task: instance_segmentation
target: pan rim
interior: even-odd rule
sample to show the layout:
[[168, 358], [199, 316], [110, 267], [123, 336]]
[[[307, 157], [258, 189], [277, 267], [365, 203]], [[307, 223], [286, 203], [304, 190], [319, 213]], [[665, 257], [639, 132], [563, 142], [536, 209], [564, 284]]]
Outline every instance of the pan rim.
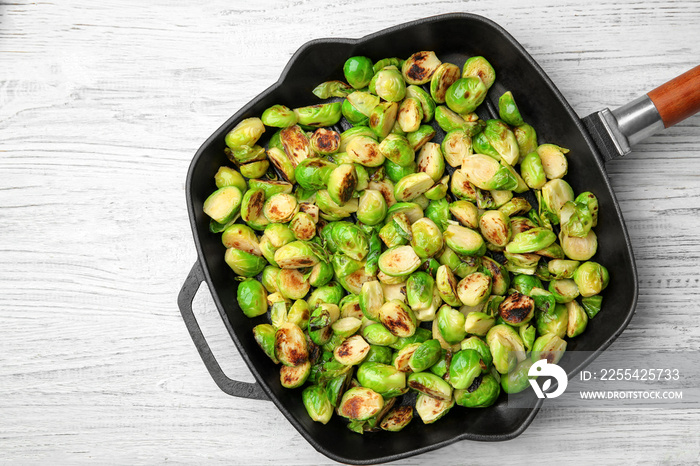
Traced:
[[528, 415], [514, 430], [496, 435], [482, 435], [465, 432], [443, 441], [391, 455], [385, 455], [366, 460], [360, 460], [337, 455], [318, 442], [288, 410], [270, 389], [257, 368], [253, 363], [236, 335], [226, 314], [220, 297], [214, 290], [213, 281], [209, 271], [209, 263], [203, 249], [201, 240], [198, 234], [192, 186], [195, 168], [208, 147], [219, 138], [221, 133], [243, 118], [250, 107], [283, 85], [289, 72], [301, 56], [309, 50], [319, 45], [334, 44], [343, 44], [355, 46], [390, 33], [428, 23], [456, 20], [466, 20], [480, 22], [492, 28], [523, 56], [555, 94], [574, 123], [594, 156], [598, 170], [602, 173], [605, 186], [611, 194], [615, 211], [621, 222], [624, 242], [628, 249], [631, 263], [633, 290], [633, 297], [627, 316], [623, 322], [600, 347], [568, 373], [569, 379], [576, 375], [614, 342], [627, 327], [635, 313], [638, 299], [638, 281], [636, 264], [628, 232], [617, 198], [609, 180], [599, 152], [579, 117], [549, 77], [521, 44], [502, 27], [489, 18], [471, 13], [457, 12], [426, 17], [392, 26], [356, 39], [350, 38], [321, 38], [308, 41], [298, 48], [286, 64], [277, 81], [249, 101], [210, 135], [195, 153], [188, 169], [185, 188], [189, 220], [194, 239], [197, 256], [206, 282], [221, 318], [238, 351], [259, 385], [268, 397], [302, 436], [320, 453], [338, 462], [361, 465], [392, 461], [432, 451], [462, 440], [487, 441], [500, 441], [509, 440], [519, 436], [530, 426], [542, 406], [543, 400], [539, 399]]

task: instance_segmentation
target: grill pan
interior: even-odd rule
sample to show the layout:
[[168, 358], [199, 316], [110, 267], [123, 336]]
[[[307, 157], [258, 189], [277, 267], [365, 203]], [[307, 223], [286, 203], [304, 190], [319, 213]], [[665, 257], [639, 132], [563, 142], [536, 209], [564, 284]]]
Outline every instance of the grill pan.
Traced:
[[[301, 389], [291, 390], [282, 388], [279, 381], [279, 370], [257, 345], [252, 334], [253, 326], [265, 322], [266, 316], [249, 319], [237, 308], [235, 275], [224, 261], [224, 249], [219, 236], [208, 232], [209, 220], [202, 211], [203, 202], [215, 189], [213, 178], [219, 167], [229, 163], [224, 154], [224, 137], [241, 119], [261, 115], [266, 108], [278, 103], [293, 108], [319, 103], [310, 91], [320, 82], [343, 78], [342, 65], [349, 56], [364, 55], [375, 61], [385, 57], [406, 57], [420, 50], [433, 50], [441, 60], [461, 66], [468, 57], [482, 54], [495, 67], [497, 78], [480, 110], [481, 118], [497, 118], [497, 99], [504, 91], [511, 90], [526, 121], [537, 130], [539, 142], [553, 143], [570, 149], [568, 181], [575, 192], [593, 191], [600, 203], [598, 227], [599, 249], [594, 259], [608, 267], [612, 281], [605, 291], [602, 313], [590, 321], [586, 333], [569, 341], [567, 355], [560, 363], [571, 378], [611, 344], [624, 330], [634, 314], [638, 294], [637, 277], [631, 245], [618, 204], [605, 171], [604, 161], [624, 155], [635, 142], [664, 126], [670, 126], [700, 109], [700, 66], [658, 89], [658, 111], [646, 96], [612, 112], [607, 109], [580, 120], [552, 82], [524, 48], [499, 25], [483, 17], [462, 12], [427, 18], [393, 27], [359, 39], [319, 39], [305, 44], [293, 55], [278, 81], [243, 107], [208, 138], [193, 157], [186, 179], [186, 200], [198, 258], [183, 285], [178, 298], [181, 314], [205, 365], [216, 383], [225, 393], [239, 397], [272, 401], [307, 441], [321, 453], [337, 461], [352, 464], [372, 464], [390, 461], [426, 452], [460, 440], [503, 441], [519, 436], [533, 420], [541, 405], [541, 400], [526, 395], [519, 402], [520, 409], [509, 407], [503, 394], [495, 406], [483, 409], [455, 408], [437, 423], [425, 426], [418, 418], [400, 433], [379, 432], [360, 435], [352, 433], [337, 415], [326, 425], [313, 422], [307, 414], [301, 400]], [[224, 374], [208, 346], [192, 311], [192, 300], [200, 284], [206, 281], [228, 332], [255, 378], [255, 383], [236, 382]], [[588, 352], [588, 358], [573, 358], [576, 351]], [[260, 143], [264, 144], [273, 131], [267, 131]], [[439, 132], [435, 140], [441, 140], [442, 132], [433, 122]], [[676, 98], [669, 98], [669, 92], [676, 92]]]

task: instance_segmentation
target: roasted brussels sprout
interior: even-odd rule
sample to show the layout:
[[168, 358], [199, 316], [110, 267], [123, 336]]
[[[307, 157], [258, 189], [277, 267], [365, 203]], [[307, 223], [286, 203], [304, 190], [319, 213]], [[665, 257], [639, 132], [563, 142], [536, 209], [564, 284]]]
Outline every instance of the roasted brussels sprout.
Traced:
[[443, 305], [438, 311], [436, 319], [437, 327], [441, 336], [447, 343], [452, 344], [458, 343], [466, 337], [465, 324], [465, 318], [463, 314], [447, 305]]
[[494, 404], [500, 394], [500, 383], [490, 374], [486, 374], [481, 376], [476, 377], [473, 382], [467, 389], [455, 390], [454, 395], [455, 402], [461, 406], [469, 408], [479, 408], [488, 407]]
[[403, 100], [406, 94], [406, 84], [400, 72], [396, 68], [388, 67], [377, 72], [372, 79], [372, 84], [370, 84], [370, 90], [374, 86], [375, 94], [386, 101], [395, 102], [399, 102]]
[[374, 74], [372, 62], [369, 58], [362, 56], [358, 56], [347, 59], [343, 67], [343, 71], [347, 82], [355, 89], [360, 89], [365, 87], [368, 85]]
[[429, 123], [433, 119], [435, 111], [436, 105], [432, 97], [422, 88], [416, 85], [408, 85], [406, 92], [406, 97], [417, 100], [421, 104], [423, 117], [422, 119], [423, 123]]
[[467, 59], [465, 62], [462, 69], [462, 77], [472, 76], [476, 76], [483, 82], [487, 89], [491, 87], [494, 83], [496, 74], [491, 64], [482, 56], [477, 56]]
[[430, 93], [436, 103], [444, 103], [447, 90], [453, 83], [459, 79], [461, 75], [461, 71], [459, 67], [450, 63], [442, 63], [437, 68], [433, 74], [430, 83]]
[[500, 324], [491, 328], [486, 336], [486, 340], [493, 358], [493, 365], [500, 374], [506, 374], [512, 370], [518, 362], [525, 359], [525, 351], [523, 343], [518, 334], [511, 326], [504, 324]]
[[482, 80], [477, 77], [469, 76], [456, 80], [447, 90], [445, 94], [445, 102], [450, 109], [457, 113], [462, 114], [474, 112], [478, 106], [482, 103], [485, 98], [488, 89]]
[[402, 73], [406, 83], [419, 85], [428, 83], [439, 66], [441, 62], [433, 51], [423, 51], [412, 54], [403, 64], [402, 69]]
[[605, 267], [596, 262], [589, 261], [582, 264], [578, 268], [573, 275], [573, 279], [578, 288], [578, 290], [583, 297], [589, 297], [598, 294], [606, 288], [609, 282], [609, 273]]
[[449, 400], [439, 399], [420, 392], [416, 398], [416, 412], [419, 416], [424, 424], [430, 424], [435, 422], [447, 414], [454, 405], [454, 399], [450, 398]]

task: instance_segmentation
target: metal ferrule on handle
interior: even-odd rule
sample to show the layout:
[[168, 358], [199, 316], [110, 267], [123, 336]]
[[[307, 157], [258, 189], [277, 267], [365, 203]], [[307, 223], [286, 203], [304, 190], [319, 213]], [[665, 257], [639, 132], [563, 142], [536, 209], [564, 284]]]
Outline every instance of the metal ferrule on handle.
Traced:
[[643, 95], [635, 100], [612, 111], [606, 108], [601, 111], [603, 123], [610, 134], [617, 149], [621, 156], [631, 153], [631, 147], [659, 131], [664, 129], [664, 123], [656, 107], [648, 95]]

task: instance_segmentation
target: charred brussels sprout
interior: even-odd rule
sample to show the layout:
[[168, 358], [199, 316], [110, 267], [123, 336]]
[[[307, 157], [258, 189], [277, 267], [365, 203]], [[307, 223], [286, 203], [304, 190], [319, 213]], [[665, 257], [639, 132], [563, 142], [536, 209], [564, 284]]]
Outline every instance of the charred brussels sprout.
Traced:
[[397, 300], [393, 300], [383, 304], [379, 310], [379, 320], [392, 334], [398, 337], [409, 337], [415, 333], [417, 326], [417, 322], [414, 312], [404, 303]]
[[496, 246], [505, 247], [509, 242], [511, 238], [511, 228], [509, 216], [498, 210], [485, 211], [479, 220], [479, 228], [483, 237], [490, 243]]
[[443, 248], [443, 241], [442, 234], [436, 224], [426, 216], [411, 224], [411, 230], [412, 234], [411, 245], [416, 253], [420, 258], [425, 259], [433, 256]]
[[422, 51], [413, 54], [405, 61], [402, 67], [402, 73], [406, 83], [419, 85], [428, 83], [431, 79], [435, 71], [437, 70], [441, 63], [434, 52], [430, 51]]
[[409, 275], [419, 268], [421, 262], [420, 259], [411, 246], [404, 245], [389, 248], [379, 257], [378, 266], [381, 271], [390, 276], [404, 277]]
[[478, 106], [482, 103], [485, 98], [488, 89], [482, 80], [477, 77], [469, 76], [456, 80], [447, 90], [445, 96], [445, 101], [448, 107], [455, 112], [461, 114], [474, 112]]
[[458, 283], [457, 292], [460, 299], [463, 304], [469, 306], [476, 306], [486, 301], [491, 293], [492, 285], [490, 276], [481, 272], [475, 272], [468, 275]]
[[378, 413], [384, 407], [384, 400], [380, 394], [366, 387], [354, 387], [345, 392], [338, 408], [338, 414], [349, 419], [362, 421], [370, 418]]
[[436, 103], [444, 103], [447, 90], [452, 84], [460, 78], [461, 74], [460, 68], [453, 64], [449, 63], [442, 63], [437, 68], [433, 74], [430, 83], [430, 93]]
[[371, 111], [369, 118], [369, 126], [379, 138], [385, 138], [391, 131], [395, 124], [398, 111], [398, 104], [395, 102], [386, 101], [379, 104]]
[[573, 300], [565, 304], [568, 312], [567, 337], [573, 338], [584, 332], [588, 323], [588, 316], [582, 306], [577, 301]]
[[531, 320], [534, 315], [535, 305], [533, 298], [523, 294], [516, 292], [506, 297], [507, 298], [498, 305], [498, 312], [501, 319], [506, 323], [516, 327], [525, 325]]
[[407, 383], [410, 388], [422, 394], [426, 395], [435, 399], [449, 402], [452, 398], [452, 388], [446, 381], [431, 373], [427, 372], [420, 372], [416, 373], [411, 373], [408, 377]]
[[476, 76], [483, 82], [487, 89], [491, 87], [495, 81], [496, 74], [491, 64], [482, 56], [477, 56], [467, 59], [465, 62], [462, 69], [462, 77], [472, 76]]
[[396, 200], [400, 202], [410, 201], [423, 194], [433, 186], [434, 182], [428, 173], [420, 172], [406, 175], [396, 183], [394, 192]]
[[557, 279], [550, 281], [548, 289], [550, 293], [554, 296], [556, 302], [564, 304], [573, 300], [579, 296], [579, 290], [575, 282], [570, 279]]
[[267, 264], [264, 258], [247, 252], [232, 248], [226, 250], [224, 259], [227, 264], [236, 274], [245, 277], [253, 277], [259, 274]]
[[379, 149], [382, 155], [388, 160], [400, 166], [408, 166], [414, 163], [414, 159], [415, 155], [413, 150], [406, 139], [402, 136], [390, 134], [379, 145]]
[[317, 153], [323, 155], [328, 155], [336, 153], [338, 151], [340, 143], [340, 134], [335, 131], [324, 128], [318, 128], [313, 134], [310, 139], [311, 148]]
[[451, 398], [448, 400], [438, 399], [420, 392], [416, 399], [416, 412], [419, 416], [424, 424], [432, 424], [447, 414], [454, 405], [455, 401]]
[[367, 167], [377, 167], [383, 165], [385, 158], [379, 149], [379, 145], [375, 140], [370, 137], [362, 135], [354, 138], [347, 144], [347, 155], [353, 162], [358, 163]]
[[381, 421], [380, 428], [383, 430], [391, 432], [397, 432], [402, 430], [405, 426], [409, 424], [413, 417], [413, 406], [403, 405], [392, 409]]
[[346, 163], [340, 165], [331, 172], [328, 181], [328, 193], [331, 199], [334, 202], [340, 206], [342, 206], [349, 201], [357, 185], [358, 180], [357, 173], [354, 165], [350, 163]]

